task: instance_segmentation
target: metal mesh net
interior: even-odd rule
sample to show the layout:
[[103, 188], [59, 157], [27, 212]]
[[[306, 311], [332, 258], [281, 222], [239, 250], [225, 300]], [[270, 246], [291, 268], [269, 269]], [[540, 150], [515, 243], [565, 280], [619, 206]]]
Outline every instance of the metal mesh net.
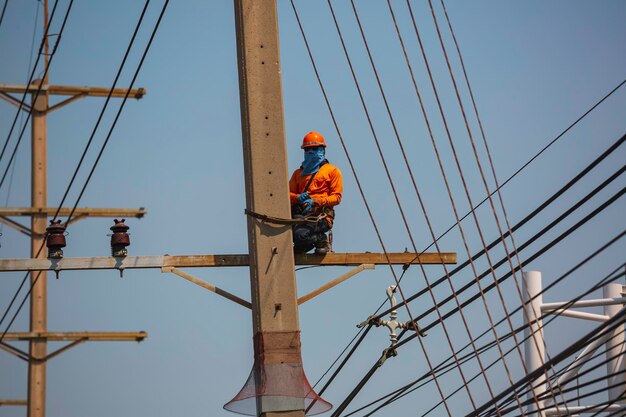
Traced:
[[330, 410], [332, 405], [320, 397], [312, 388], [306, 377], [301, 362], [299, 344], [299, 332], [273, 332], [269, 333], [257, 333], [254, 338], [255, 354], [255, 362], [247, 380], [240, 392], [230, 401], [224, 405], [224, 409], [236, 413], [246, 415], [257, 415], [257, 409], [261, 411], [285, 411], [302, 409], [307, 410], [306, 415], [316, 415]]

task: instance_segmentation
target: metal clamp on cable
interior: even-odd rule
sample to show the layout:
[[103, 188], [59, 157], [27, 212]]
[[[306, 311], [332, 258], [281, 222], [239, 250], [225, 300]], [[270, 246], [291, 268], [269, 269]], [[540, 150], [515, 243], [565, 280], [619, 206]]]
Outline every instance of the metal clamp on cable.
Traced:
[[382, 320], [377, 318], [374, 316], [370, 316], [364, 321], [358, 324], [356, 327], [359, 328], [365, 327], [367, 325], [379, 327], [379, 326], [383, 325]]
[[269, 223], [284, 225], [289, 225], [307, 223], [316, 223], [327, 217], [327, 214], [321, 213], [318, 215], [313, 215], [295, 219], [290, 219], [275, 217], [263, 214], [257, 213], [253, 211], [246, 208], [244, 209], [244, 213], [249, 216], [263, 221]]
[[391, 320], [385, 320], [371, 316], [361, 323], [357, 325], [358, 329], [366, 325], [377, 326], [375, 327], [385, 326], [389, 329], [391, 345], [389, 349], [395, 350], [395, 347], [398, 341], [397, 329], [402, 329], [406, 331], [414, 331], [423, 337], [427, 335], [419, 326], [416, 321], [399, 322], [397, 319], [397, 311], [395, 308], [397, 304], [394, 294], [397, 286], [393, 285], [387, 288], [386, 293], [392, 308], [389, 318]]

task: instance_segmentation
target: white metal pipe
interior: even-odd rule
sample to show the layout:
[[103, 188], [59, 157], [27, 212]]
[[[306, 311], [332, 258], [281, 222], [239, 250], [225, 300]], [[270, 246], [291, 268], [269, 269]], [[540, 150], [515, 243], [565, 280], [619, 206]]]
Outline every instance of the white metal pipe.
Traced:
[[[623, 324], [615, 329], [611, 334], [612, 337], [606, 342], [606, 358], [610, 359], [607, 363], [607, 375], [611, 375], [619, 372], [625, 370], [624, 357], [624, 326]], [[626, 386], [626, 378], [623, 373], [608, 377], [607, 382], [608, 386], [617, 385], [608, 389], [608, 397], [610, 401], [617, 401], [623, 393]], [[612, 283], [603, 286], [603, 296], [607, 298], [620, 297], [622, 290], [622, 285], [617, 283]], [[604, 307], [604, 312], [607, 316], [612, 317], [620, 311], [622, 307], [621, 305], [608, 305]]]
[[[542, 322], [541, 317], [542, 293], [542, 288], [541, 273], [537, 271], [528, 271], [523, 273], [523, 282], [524, 306], [526, 313], [524, 316], [527, 326], [524, 332], [525, 339], [524, 343], [525, 359], [528, 372], [531, 372], [542, 367], [545, 362], [545, 348]], [[546, 391], [546, 377], [545, 374], [532, 384], [532, 391], [527, 396], [528, 400], [533, 400], [538, 397]], [[545, 412], [540, 410], [544, 407], [545, 401], [540, 400], [537, 402], [533, 401], [528, 408], [528, 415], [533, 415], [545, 417]]]
[[[610, 412], [616, 412], [620, 410], [626, 410], [626, 407], [620, 404], [612, 404], [607, 407], [606, 405], [602, 406], [567, 406], [568, 416], [572, 415], [571, 413], [583, 414], [586, 413], [595, 413], [599, 411]], [[549, 408], [545, 410], [546, 416], [555, 416], [563, 414], [563, 409]]]
[[557, 384], [563, 385], [575, 378], [579, 371], [584, 365], [594, 354], [600, 346], [601, 346], [611, 337], [611, 333], [607, 333], [602, 336], [598, 338], [584, 348], [578, 356], [568, 367], [566, 372], [561, 375], [557, 380]]
[[566, 317], [576, 318], [581, 319], [602, 322], [609, 320], [609, 316], [605, 315], [601, 315], [592, 313], [561, 309], [559, 310], [551, 310], [546, 314], [551, 314], [560, 315]]
[[549, 311], [566, 307], [569, 309], [573, 308], [594, 307], [598, 306], [617, 305], [621, 305], [626, 303], [626, 297], [621, 297], [619, 296], [614, 298], [608, 298], [589, 300], [581, 300], [571, 304], [571, 306], [569, 302], [560, 302], [546, 303], [542, 304], [541, 309], [543, 311]]

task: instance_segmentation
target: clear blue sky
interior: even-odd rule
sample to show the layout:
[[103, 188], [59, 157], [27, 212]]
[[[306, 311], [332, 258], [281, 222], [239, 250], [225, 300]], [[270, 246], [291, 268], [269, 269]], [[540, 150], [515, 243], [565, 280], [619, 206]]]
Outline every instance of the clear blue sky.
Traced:
[[[144, 99], [128, 103], [80, 206], [91, 207], [147, 207], [148, 215], [142, 220], [131, 219], [131, 255], [243, 253], [247, 250], [242, 154], [234, 23], [232, 2], [172, 1], [137, 82], [149, 92]], [[251, 320], [249, 312], [181, 279], [155, 271], [128, 271], [122, 280], [115, 272], [67, 272], [49, 282], [49, 330], [54, 331], [147, 331], [150, 337], [143, 343], [92, 343], [81, 345], [48, 363], [48, 417], [85, 415], [226, 416], [221, 406], [239, 391], [252, 365]], [[505, 179], [600, 98], [626, 78], [626, 2], [616, 1], [445, 2], [461, 47], [500, 179]], [[304, 133], [315, 129], [326, 136], [329, 160], [344, 171], [344, 199], [336, 214], [335, 250], [339, 252], [377, 252], [381, 250], [324, 103], [288, 1], [279, 0], [279, 9], [284, 101], [290, 171], [298, 167], [302, 157], [299, 144]], [[411, 245], [386, 178], [353, 83], [326, 2], [296, 2], [339, 125], [388, 251], [402, 251]], [[398, 128], [436, 233], [440, 234], [455, 221], [385, 1], [362, 0], [356, 4]], [[50, 71], [50, 84], [110, 86], [144, 2], [115, 1], [75, 3]], [[626, 132], [626, 90], [620, 90], [502, 190], [511, 223], [520, 220]], [[300, 308], [304, 367], [311, 382], [316, 381], [355, 332], [355, 325], [368, 317], [383, 300], [385, 288], [393, 282], [388, 269], [382, 267], [364, 273]], [[349, 2], [334, 2], [334, 7], [418, 249], [430, 244], [430, 238], [367, 58]], [[88, 97], [49, 115], [49, 206], [57, 205], [105, 100]], [[426, 2], [413, 2], [417, 19], [474, 202], [485, 196]], [[622, 199], [527, 268], [542, 271], [547, 284], [626, 227], [626, 203]], [[38, 1], [10, 1], [0, 32], [0, 83], [25, 83]], [[469, 208], [439, 119], [404, 1], [392, 3], [425, 99], [460, 213]], [[409, 381], [428, 369], [418, 345], [413, 341], [379, 371], [353, 403], [362, 404]], [[555, 204], [515, 235], [519, 245], [624, 164], [626, 152], [623, 147]], [[387, 346], [388, 335], [383, 328], [374, 329], [324, 398], [337, 405]], [[107, 256], [110, 219], [90, 219], [70, 227], [66, 257]], [[625, 245], [622, 241], [543, 299], [553, 302], [576, 295], [624, 261]], [[27, 364], [7, 354], [0, 353], [0, 398], [25, 399]], [[30, 205], [29, 129], [16, 161], [8, 207]], [[249, 300], [248, 270], [244, 268], [195, 270], [193, 274]], [[431, 385], [379, 413], [384, 416], [423, 412], [439, 400]], [[522, 255], [523, 260], [624, 186], [623, 177]], [[548, 337], [549, 351], [555, 353], [594, 325], [563, 319]], [[29, 242], [25, 237], [4, 226], [0, 240], [2, 258], [29, 257]], [[298, 288], [301, 295], [347, 270], [343, 268], [316, 268], [298, 272]], [[121, 85], [128, 83], [162, 3], [154, 0]], [[434, 364], [450, 354], [440, 325], [423, 340]], [[0, 312], [5, 310], [23, 275], [3, 273], [0, 279]], [[473, 335], [488, 327], [481, 302], [466, 310]], [[487, 242], [497, 237], [497, 228], [487, 204], [477, 212]], [[4, 101], [0, 105], [0, 140], [4, 142], [16, 110]], [[460, 262], [468, 257], [456, 230], [441, 241], [442, 250], [458, 252]], [[402, 288], [409, 294], [425, 287], [419, 268], [410, 268]], [[458, 317], [447, 324], [457, 348], [467, 343], [467, 336]], [[472, 254], [483, 248], [471, 218], [463, 223]], [[111, 105], [95, 143], [100, 146], [120, 100]], [[465, 393], [450, 402], [458, 414], [472, 411]], [[497, 392], [508, 385], [501, 367], [489, 375]], [[511, 282], [503, 286], [510, 310], [519, 303]], [[428, 295], [410, 306], [414, 315], [433, 305]], [[489, 398], [481, 381], [470, 387], [479, 403]], [[460, 375], [454, 372], [440, 380], [450, 391], [457, 387]], [[28, 326], [26, 307], [11, 330], [26, 331]], [[23, 408], [0, 408], [0, 416], [23, 416]], [[522, 374], [517, 355], [508, 360], [516, 379]], [[453, 278], [459, 287], [473, 278], [469, 270]], [[430, 281], [442, 276], [441, 266], [426, 267]], [[487, 297], [496, 317], [501, 318], [498, 298]], [[41, 8], [36, 29], [35, 52], [41, 35]], [[445, 284], [435, 292], [438, 300], [451, 292]], [[463, 369], [469, 376], [477, 370], [474, 363]], [[9, 188], [5, 184], [0, 192], [3, 205]], [[61, 0], [59, 13], [64, 11], [68, 1]], [[73, 204], [79, 188], [69, 195]], [[481, 162], [488, 163], [481, 147]]]

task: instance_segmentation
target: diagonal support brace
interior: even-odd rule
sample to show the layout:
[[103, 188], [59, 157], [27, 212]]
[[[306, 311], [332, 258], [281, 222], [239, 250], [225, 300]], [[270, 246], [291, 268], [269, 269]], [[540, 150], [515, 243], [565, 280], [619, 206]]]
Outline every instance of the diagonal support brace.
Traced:
[[185, 272], [177, 268], [173, 267], [162, 267], [161, 270], [162, 273], [172, 273], [184, 279], [221, 296], [242, 306], [247, 308], [252, 309], [251, 303], [238, 297], [233, 294], [211, 284], [197, 278], [192, 275]]
[[334, 287], [352, 277], [365, 270], [371, 270], [375, 269], [375, 264], [362, 264], [333, 280], [313, 291], [297, 299], [298, 305], [300, 305], [309, 300]]
[[[6, 217], [2, 216], [0, 216], [0, 223], [1, 223], [5, 224], [18, 231], [30, 237], [33, 237], [33, 233], [31, 229], [26, 226], [25, 226], [20, 223]], [[38, 235], [40, 234], [36, 234], [34, 235]]]

